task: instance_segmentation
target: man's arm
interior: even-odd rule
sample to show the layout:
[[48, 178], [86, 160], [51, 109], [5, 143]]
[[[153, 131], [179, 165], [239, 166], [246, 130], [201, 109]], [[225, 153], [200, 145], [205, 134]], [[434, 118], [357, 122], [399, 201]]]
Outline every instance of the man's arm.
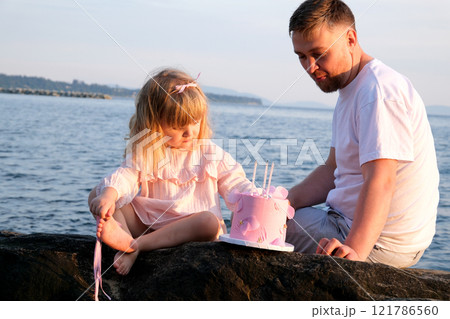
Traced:
[[334, 172], [336, 168], [335, 154], [335, 150], [332, 146], [329, 155], [324, 165], [319, 166], [300, 183], [289, 190], [288, 200], [290, 201], [291, 205], [294, 209], [298, 209], [304, 207], [316, 205], [325, 202], [327, 196], [330, 190], [331, 190], [335, 187], [334, 182]]
[[333, 255], [334, 256], [363, 261], [368, 257], [386, 222], [393, 195], [395, 190], [396, 178], [396, 173], [398, 164], [397, 160], [382, 159], [362, 164], [362, 171], [364, 182], [358, 200], [351, 229], [344, 244], [335, 239], [329, 240], [325, 238], [320, 241], [317, 253]]

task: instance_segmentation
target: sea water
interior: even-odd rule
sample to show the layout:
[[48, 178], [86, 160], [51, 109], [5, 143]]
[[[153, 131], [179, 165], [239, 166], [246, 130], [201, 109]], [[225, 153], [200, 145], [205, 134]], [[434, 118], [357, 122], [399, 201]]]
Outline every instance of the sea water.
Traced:
[[[112, 172], [122, 162], [128, 131], [128, 121], [134, 110], [134, 101], [130, 99], [96, 100], [88, 99], [0, 94], [0, 229], [24, 233], [44, 232], [48, 233], [95, 234], [95, 222], [88, 210], [87, 199], [90, 190], [105, 176]], [[226, 104], [210, 104], [210, 123], [214, 131], [215, 142], [233, 155], [242, 165], [248, 177], [252, 177], [255, 159], [258, 163], [256, 182], [262, 184], [266, 161], [275, 166], [271, 183], [289, 188], [298, 183], [327, 158], [331, 136], [332, 109], [254, 106]], [[436, 234], [431, 245], [416, 267], [450, 271], [450, 249], [448, 244], [450, 237], [450, 141], [449, 117], [428, 115], [434, 135], [440, 173], [440, 201], [438, 211]], [[230, 212], [222, 202], [224, 219], [230, 219]]]

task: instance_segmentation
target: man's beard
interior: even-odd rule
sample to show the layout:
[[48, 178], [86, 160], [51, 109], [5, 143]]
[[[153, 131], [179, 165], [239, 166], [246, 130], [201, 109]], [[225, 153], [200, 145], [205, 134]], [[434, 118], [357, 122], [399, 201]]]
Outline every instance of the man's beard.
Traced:
[[344, 74], [340, 74], [332, 77], [327, 76], [327, 78], [323, 81], [318, 82], [316, 81], [315, 80], [316, 84], [323, 92], [328, 93], [334, 92], [344, 87], [345, 82], [344, 78]]

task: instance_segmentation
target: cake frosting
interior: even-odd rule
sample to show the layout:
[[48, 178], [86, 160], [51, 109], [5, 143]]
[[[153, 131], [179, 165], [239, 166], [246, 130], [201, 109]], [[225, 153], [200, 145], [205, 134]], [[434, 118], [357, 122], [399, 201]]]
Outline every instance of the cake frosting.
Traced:
[[231, 238], [257, 243], [263, 245], [268, 245], [285, 246], [286, 230], [286, 220], [293, 218], [295, 211], [290, 205], [289, 201], [286, 198], [289, 192], [284, 188], [271, 186], [268, 192], [260, 189], [245, 193], [234, 193], [230, 196], [229, 200], [235, 204], [235, 208], [233, 211], [232, 223], [229, 236]]

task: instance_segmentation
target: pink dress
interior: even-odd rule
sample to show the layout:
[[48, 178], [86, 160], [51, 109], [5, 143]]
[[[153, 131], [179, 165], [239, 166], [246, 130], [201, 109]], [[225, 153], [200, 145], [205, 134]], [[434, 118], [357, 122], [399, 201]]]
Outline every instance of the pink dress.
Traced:
[[120, 208], [127, 204], [131, 204], [140, 220], [151, 229], [155, 230], [176, 220], [201, 211], [208, 211], [216, 215], [222, 224], [222, 229], [225, 234], [226, 229], [221, 212], [219, 194], [221, 195], [229, 209], [233, 211], [234, 205], [228, 199], [230, 193], [234, 190], [242, 192], [251, 190], [251, 183], [246, 177], [241, 165], [234, 160], [231, 155], [207, 139], [191, 151], [171, 148], [169, 162], [157, 171], [145, 176], [135, 169], [122, 165], [112, 174], [104, 179], [97, 187], [97, 195], [99, 195], [105, 187], [112, 187], [118, 192], [118, 199], [116, 203], [116, 208]]

